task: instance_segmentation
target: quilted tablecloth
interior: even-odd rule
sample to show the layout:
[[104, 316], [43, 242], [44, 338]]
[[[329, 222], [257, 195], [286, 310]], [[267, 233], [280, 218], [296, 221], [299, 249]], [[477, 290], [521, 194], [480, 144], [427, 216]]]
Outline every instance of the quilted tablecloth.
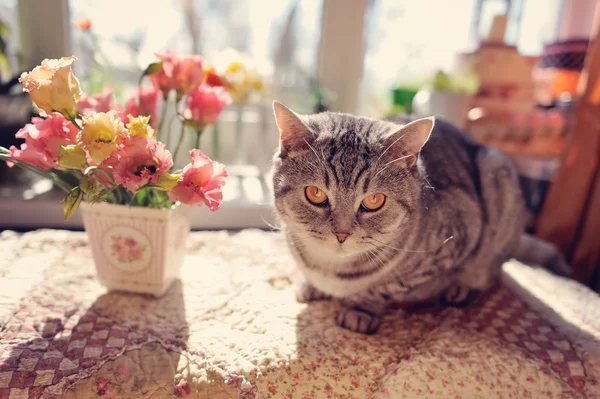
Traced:
[[302, 304], [296, 303], [293, 283], [298, 275], [279, 235], [250, 229], [233, 235], [225, 232], [200, 232], [190, 235], [181, 279], [160, 299], [125, 293], [108, 293], [97, 283], [85, 233], [47, 230], [22, 234], [3, 232], [0, 239], [0, 399], [68, 397], [85, 399], [102, 398], [349, 398], [598, 398], [600, 363], [600, 299], [595, 293], [572, 281], [514, 262], [505, 264], [501, 283], [474, 305], [463, 309], [448, 308], [398, 309], [390, 311], [377, 334], [367, 337], [335, 327], [334, 318], [339, 305], [333, 302]]

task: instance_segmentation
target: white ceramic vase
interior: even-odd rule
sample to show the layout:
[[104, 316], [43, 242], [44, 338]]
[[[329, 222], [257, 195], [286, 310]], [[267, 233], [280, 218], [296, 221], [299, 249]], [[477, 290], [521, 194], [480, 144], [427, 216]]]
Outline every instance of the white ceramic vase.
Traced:
[[149, 294], [160, 297], [178, 277], [183, 259], [186, 239], [190, 231], [191, 207], [183, 205], [177, 206], [172, 209], [158, 209], [101, 203], [90, 204], [85, 202], [80, 205], [85, 229], [89, 236], [89, 240], [95, 263], [99, 282], [110, 290], [126, 291]]
[[452, 123], [459, 128], [464, 128], [469, 107], [470, 97], [466, 94], [447, 91], [425, 89], [421, 89], [416, 95], [413, 100], [413, 110], [419, 117], [432, 116], [440, 117]]

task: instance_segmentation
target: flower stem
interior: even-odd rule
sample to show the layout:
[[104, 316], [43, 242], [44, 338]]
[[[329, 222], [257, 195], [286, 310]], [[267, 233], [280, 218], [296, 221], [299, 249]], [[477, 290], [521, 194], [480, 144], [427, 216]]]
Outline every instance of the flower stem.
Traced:
[[67, 193], [71, 192], [72, 188], [69, 184], [62, 180], [52, 172], [24, 163], [18, 160], [12, 158], [6, 154], [2, 153], [0, 156], [0, 160], [7, 162], [10, 162], [19, 167], [23, 169], [27, 170], [40, 176], [46, 178], [50, 179], [54, 184]]
[[243, 133], [243, 122], [244, 104], [240, 104], [237, 111], [236, 130], [236, 146], [237, 152], [236, 156], [238, 164], [243, 164], [245, 160], [245, 155], [243, 141], [244, 138]]
[[181, 131], [178, 143], [173, 154], [173, 164], [176, 165], [176, 161], [178, 153], [182, 143], [185, 133], [185, 125], [182, 121], [181, 126]]
[[114, 179], [110, 174], [109, 172], [104, 169], [94, 166], [90, 167], [89, 166], [85, 172], [86, 176], [88, 174], [94, 174], [101, 173], [107, 177], [110, 181], [111, 182], [116, 194], [118, 202], [122, 203], [123, 199], [119, 187], [116, 183]]
[[73, 116], [69, 114], [68, 115], [68, 120], [72, 122], [79, 130], [82, 130], [82, 127], [77, 120], [77, 116]]
[[172, 116], [168, 123], [169, 134], [168, 134], [165, 145], [166, 143], [167, 148], [171, 148], [171, 136], [173, 136], [169, 133], [173, 130], [173, 123], [177, 118], [177, 114], [176, 114]]
[[[159, 140], [161, 136], [163, 131], [163, 127], [166, 117], [166, 113], [168, 105], [168, 98], [163, 99], [163, 103], [159, 120], [157, 127], [156, 139], [157, 141]], [[176, 105], [177, 107], [177, 102]]]
[[196, 130], [197, 135], [196, 140], [195, 150], [196, 149], [200, 149], [200, 145], [201, 137], [202, 134], [204, 129], [200, 129]]
[[213, 159], [219, 159], [220, 157], [220, 129], [219, 127], [220, 125], [218, 120], [213, 126]]
[[94, 166], [90, 167], [88, 167], [85, 174], [87, 174], [91, 173], [95, 174], [99, 172], [103, 174], [110, 180], [112, 184], [116, 187], [117, 185], [115, 181], [108, 171], [104, 169]]

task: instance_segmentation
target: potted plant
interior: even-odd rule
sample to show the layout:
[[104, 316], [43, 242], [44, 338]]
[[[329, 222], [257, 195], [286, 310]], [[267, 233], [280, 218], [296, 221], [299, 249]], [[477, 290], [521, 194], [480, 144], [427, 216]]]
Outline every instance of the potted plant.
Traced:
[[460, 127], [464, 125], [469, 107], [469, 103], [471, 96], [477, 89], [477, 81], [473, 75], [455, 76], [451, 76], [442, 71], [437, 71], [430, 84], [420, 89], [415, 96], [413, 100], [413, 111], [418, 115], [433, 115], [441, 117]]
[[[40, 114], [15, 135], [26, 141], [20, 147], [0, 148], [0, 159], [48, 178], [66, 193], [63, 205], [65, 219], [69, 219], [81, 205], [84, 226], [88, 234], [99, 281], [109, 289], [162, 295], [177, 277], [182, 260], [182, 248], [190, 228], [190, 206], [206, 205], [215, 212], [222, 204], [222, 191], [227, 175], [224, 165], [211, 160], [198, 149], [201, 135], [206, 127], [215, 123], [223, 107], [231, 103], [230, 95], [224, 88], [207, 83], [203, 69], [203, 59], [198, 56], [180, 56], [171, 52], [157, 54], [158, 59], [144, 70], [135, 96], [122, 106], [113, 103], [111, 90], [92, 96], [81, 93], [79, 81], [71, 70], [75, 57], [45, 60], [31, 72], [22, 74], [19, 80]], [[164, 122], [166, 109], [170, 104], [174, 105], [180, 120], [180, 134], [174, 153], [170, 152], [164, 142], [173, 133]], [[196, 148], [190, 151], [191, 161], [181, 170], [173, 169], [187, 130], [192, 130], [196, 136]], [[153, 87], [142, 87], [144, 77], [149, 77]], [[158, 112], [159, 97], [163, 99], [163, 112]]]

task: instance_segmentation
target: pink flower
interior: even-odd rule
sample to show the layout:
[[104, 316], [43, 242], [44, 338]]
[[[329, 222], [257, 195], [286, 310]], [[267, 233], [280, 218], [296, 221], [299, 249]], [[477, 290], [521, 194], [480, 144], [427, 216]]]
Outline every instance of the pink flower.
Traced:
[[162, 69], [161, 71], [150, 76], [150, 78], [155, 88], [155, 89], [163, 91], [164, 95], [166, 96], [170, 90], [174, 90], [177, 88], [176, 83], [173, 77], [174, 77], [176, 66], [179, 61], [176, 53], [169, 51], [164, 51], [166, 52], [154, 54], [162, 60]]
[[17, 132], [16, 137], [21, 139], [25, 139], [25, 143], [21, 145], [21, 150], [13, 146], [10, 149], [12, 157], [26, 163], [47, 169], [51, 168], [60, 169], [57, 162], [61, 146], [66, 146], [72, 144], [76, 144], [78, 131], [77, 127], [67, 120], [60, 113], [56, 112], [46, 119], [36, 117], [32, 118], [32, 123], [28, 124]]
[[203, 58], [197, 55], [190, 55], [186, 56], [182, 56], [175, 70], [174, 78], [176, 82], [176, 91], [179, 96], [189, 93], [197, 88], [202, 83], [204, 75], [203, 66]]
[[192, 158], [192, 162], [184, 167], [182, 172], [182, 176], [175, 187], [169, 193], [170, 200], [179, 201], [185, 204], [192, 205], [199, 205], [206, 204], [212, 212], [219, 209], [223, 198], [221, 189], [225, 182], [228, 175], [224, 165], [213, 161], [204, 154], [199, 149], [195, 149], [189, 152]]
[[151, 80], [155, 88], [161, 90], [166, 96], [170, 90], [176, 90], [178, 99], [197, 88], [201, 83], [204, 77], [203, 64], [203, 58], [197, 55], [190, 55], [180, 56], [170, 50], [163, 53], [156, 53], [156, 56], [162, 60], [162, 70], [155, 74], [151, 75]]
[[211, 86], [204, 84], [189, 94], [186, 101], [187, 107], [183, 112], [183, 115], [186, 120], [191, 121], [196, 128], [199, 129], [207, 125], [215, 124], [221, 112], [224, 107], [231, 104], [232, 100], [230, 95], [223, 87]]
[[158, 100], [160, 92], [153, 88], [144, 87], [141, 91], [137, 90], [135, 95], [126, 102], [125, 109], [120, 116], [124, 124], [129, 123], [128, 115], [132, 115], [133, 117], [142, 116], [150, 116], [150, 126], [155, 127], [158, 120]]
[[84, 93], [81, 98], [77, 106], [77, 111], [81, 114], [92, 112], [107, 112], [112, 109], [117, 108], [112, 104], [114, 88], [104, 88], [103, 93], [90, 96]]
[[[55, 164], [49, 161], [46, 156], [39, 152], [31, 148], [25, 143], [20, 145], [20, 149], [12, 145], [9, 150], [10, 152], [10, 157], [21, 162], [47, 170], [55, 167]], [[7, 164], [10, 167], [14, 166], [14, 163], [8, 161]]]
[[104, 165], [111, 168], [112, 174], [117, 184], [122, 185], [133, 192], [137, 191], [142, 187], [151, 182], [155, 183], [161, 175], [167, 172], [173, 165], [172, 156], [163, 143], [135, 136], [126, 139], [120, 147], [105, 161]]

